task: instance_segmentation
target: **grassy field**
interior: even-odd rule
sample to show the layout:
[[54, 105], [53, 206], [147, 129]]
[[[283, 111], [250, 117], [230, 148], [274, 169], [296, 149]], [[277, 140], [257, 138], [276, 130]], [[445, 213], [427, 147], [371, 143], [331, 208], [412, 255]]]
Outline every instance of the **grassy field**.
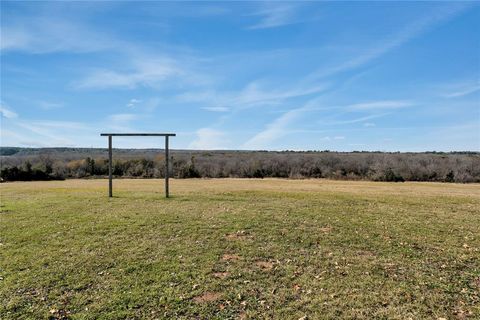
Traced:
[[480, 318], [480, 186], [471, 184], [345, 182], [318, 180], [173, 180], [171, 186], [172, 198], [164, 200], [162, 180], [114, 180], [114, 198], [107, 199], [107, 180], [75, 180], [55, 182], [10, 183], [1, 185], [0, 240], [0, 319], [72, 318], [77, 319], [164, 318], [173, 319], [260, 319], [264, 318], [285, 319], [451, 319]]

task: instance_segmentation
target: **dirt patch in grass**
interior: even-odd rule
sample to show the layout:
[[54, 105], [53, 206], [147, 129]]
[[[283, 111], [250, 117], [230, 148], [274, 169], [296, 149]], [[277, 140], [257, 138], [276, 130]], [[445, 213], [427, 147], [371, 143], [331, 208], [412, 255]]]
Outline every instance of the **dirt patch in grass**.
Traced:
[[330, 233], [332, 231], [332, 227], [327, 226], [325, 227], [321, 227], [319, 230], [324, 233]]
[[239, 260], [242, 258], [238, 255], [234, 254], [224, 254], [221, 259], [221, 260], [226, 261], [234, 261]]
[[258, 261], [254, 263], [256, 264], [255, 265], [263, 271], [269, 271], [273, 269], [274, 265], [274, 263], [269, 261]]
[[203, 303], [207, 303], [216, 301], [220, 299], [221, 298], [221, 294], [220, 293], [212, 292], [206, 292], [202, 294], [202, 295], [194, 297], [193, 300], [195, 303], [199, 303], [199, 304]]

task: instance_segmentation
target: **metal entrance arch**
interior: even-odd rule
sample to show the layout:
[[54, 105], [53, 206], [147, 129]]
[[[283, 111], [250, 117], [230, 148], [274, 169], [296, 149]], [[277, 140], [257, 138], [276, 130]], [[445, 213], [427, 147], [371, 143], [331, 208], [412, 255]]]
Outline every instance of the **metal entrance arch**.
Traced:
[[112, 197], [112, 137], [115, 136], [161, 136], [165, 137], [165, 195], [167, 199], [169, 196], [169, 137], [177, 135], [173, 133], [101, 133], [100, 136], [108, 136], [108, 141], [109, 163], [109, 197]]

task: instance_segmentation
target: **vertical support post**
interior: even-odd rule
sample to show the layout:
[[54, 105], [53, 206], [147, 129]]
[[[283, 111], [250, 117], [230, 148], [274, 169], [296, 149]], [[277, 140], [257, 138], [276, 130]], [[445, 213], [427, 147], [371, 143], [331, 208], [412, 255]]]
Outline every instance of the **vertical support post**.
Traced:
[[112, 137], [110, 134], [108, 137], [108, 143], [109, 151], [108, 149], [109, 155], [109, 164], [108, 168], [109, 172], [109, 197], [112, 197]]
[[167, 199], [169, 196], [169, 136], [167, 136], [169, 135], [165, 136], [165, 195]]

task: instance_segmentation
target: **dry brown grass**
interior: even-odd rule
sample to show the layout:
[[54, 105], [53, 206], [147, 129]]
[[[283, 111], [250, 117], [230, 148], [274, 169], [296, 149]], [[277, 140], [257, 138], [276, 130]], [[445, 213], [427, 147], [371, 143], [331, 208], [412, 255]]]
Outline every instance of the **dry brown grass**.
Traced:
[[[447, 183], [413, 182], [396, 183], [364, 181], [350, 181], [315, 179], [296, 180], [267, 178], [263, 179], [170, 179], [170, 188], [172, 196], [201, 192], [263, 191], [294, 192], [333, 192], [352, 193], [362, 195], [392, 194], [422, 196], [469, 196], [480, 198], [480, 184], [459, 184]], [[102, 191], [107, 192], [108, 185], [105, 179], [80, 179], [73, 180], [42, 182], [15, 182], [0, 185], [0, 190], [12, 188], [28, 191], [40, 188], [57, 189], [67, 189], [71, 192], [77, 190], [81, 192], [97, 192]], [[114, 190], [126, 192], [164, 193], [164, 179], [114, 179]]]

